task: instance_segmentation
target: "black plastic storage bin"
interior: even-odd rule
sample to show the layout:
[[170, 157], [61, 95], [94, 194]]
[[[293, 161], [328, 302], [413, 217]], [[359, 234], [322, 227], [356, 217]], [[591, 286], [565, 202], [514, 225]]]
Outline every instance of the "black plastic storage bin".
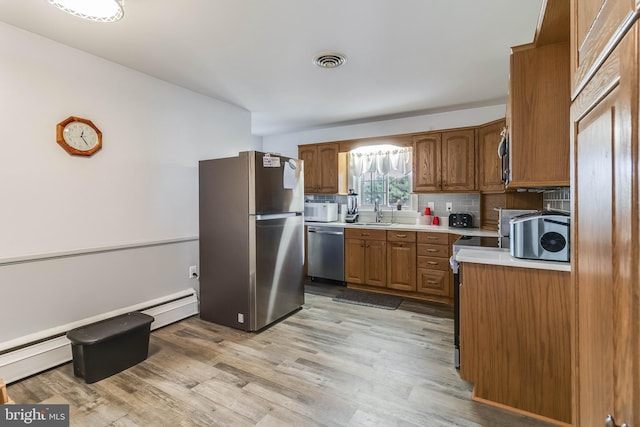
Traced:
[[122, 371], [146, 359], [148, 355], [150, 325], [155, 320], [152, 316], [137, 312], [131, 312], [71, 330], [67, 334], [67, 338], [71, 341], [74, 371], [75, 376], [84, 378], [86, 383], [93, 383]]

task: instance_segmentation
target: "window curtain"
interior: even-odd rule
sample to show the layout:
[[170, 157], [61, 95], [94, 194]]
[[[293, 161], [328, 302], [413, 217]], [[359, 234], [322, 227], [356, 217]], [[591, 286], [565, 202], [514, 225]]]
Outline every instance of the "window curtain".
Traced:
[[349, 169], [354, 177], [358, 178], [368, 172], [375, 172], [381, 175], [388, 175], [394, 177], [402, 177], [412, 172], [412, 148], [408, 147], [406, 148], [401, 148], [362, 153], [354, 152], [349, 152]]

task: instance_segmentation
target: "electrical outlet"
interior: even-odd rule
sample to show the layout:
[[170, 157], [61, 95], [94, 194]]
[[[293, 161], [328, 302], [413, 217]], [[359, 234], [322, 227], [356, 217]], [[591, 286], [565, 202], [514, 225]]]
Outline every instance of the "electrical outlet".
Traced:
[[451, 212], [452, 210], [452, 202], [446, 202], [446, 210], [447, 212]]
[[238, 322], [239, 323], [244, 323], [244, 315], [243, 313], [239, 313], [237, 314]]
[[433, 202], [427, 202], [427, 207], [429, 207], [433, 213], [434, 209], [435, 211], [435, 203]]
[[197, 270], [197, 266], [194, 265], [189, 267], [189, 278], [196, 278], [198, 277]]

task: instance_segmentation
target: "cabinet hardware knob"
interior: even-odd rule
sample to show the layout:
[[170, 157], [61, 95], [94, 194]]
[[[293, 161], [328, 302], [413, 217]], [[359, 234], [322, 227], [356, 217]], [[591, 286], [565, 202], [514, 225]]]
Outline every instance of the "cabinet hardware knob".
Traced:
[[438, 237], [434, 237], [428, 236], [427, 239], [430, 240], [439, 240], [439, 239]]
[[438, 252], [438, 250], [436, 249], [427, 249], [428, 252]]
[[438, 263], [433, 261], [428, 261], [427, 263], [430, 265], [438, 265]]
[[408, 236], [405, 234], [396, 234], [396, 237], [401, 238], [405, 238]]
[[437, 284], [440, 282], [436, 281], [428, 280], [427, 283], [430, 284]]

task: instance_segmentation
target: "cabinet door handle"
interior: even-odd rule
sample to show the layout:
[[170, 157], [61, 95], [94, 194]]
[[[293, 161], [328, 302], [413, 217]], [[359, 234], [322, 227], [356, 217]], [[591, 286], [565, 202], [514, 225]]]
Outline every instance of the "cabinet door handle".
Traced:
[[438, 281], [428, 280], [427, 283], [430, 284], [439, 284], [439, 282]]
[[439, 240], [439, 237], [434, 237], [428, 236], [427, 239], [430, 240]]
[[432, 265], [438, 265], [438, 263], [433, 261], [428, 261], [427, 264]]
[[427, 252], [438, 252], [438, 250], [436, 249], [427, 249]]
[[614, 418], [610, 413], [605, 419], [605, 424], [604, 422], [605, 427], [627, 427], [629, 426], [625, 423], [624, 423], [621, 425], [617, 425]]
[[405, 238], [408, 236], [405, 234], [396, 234], [396, 237], [401, 238]]

